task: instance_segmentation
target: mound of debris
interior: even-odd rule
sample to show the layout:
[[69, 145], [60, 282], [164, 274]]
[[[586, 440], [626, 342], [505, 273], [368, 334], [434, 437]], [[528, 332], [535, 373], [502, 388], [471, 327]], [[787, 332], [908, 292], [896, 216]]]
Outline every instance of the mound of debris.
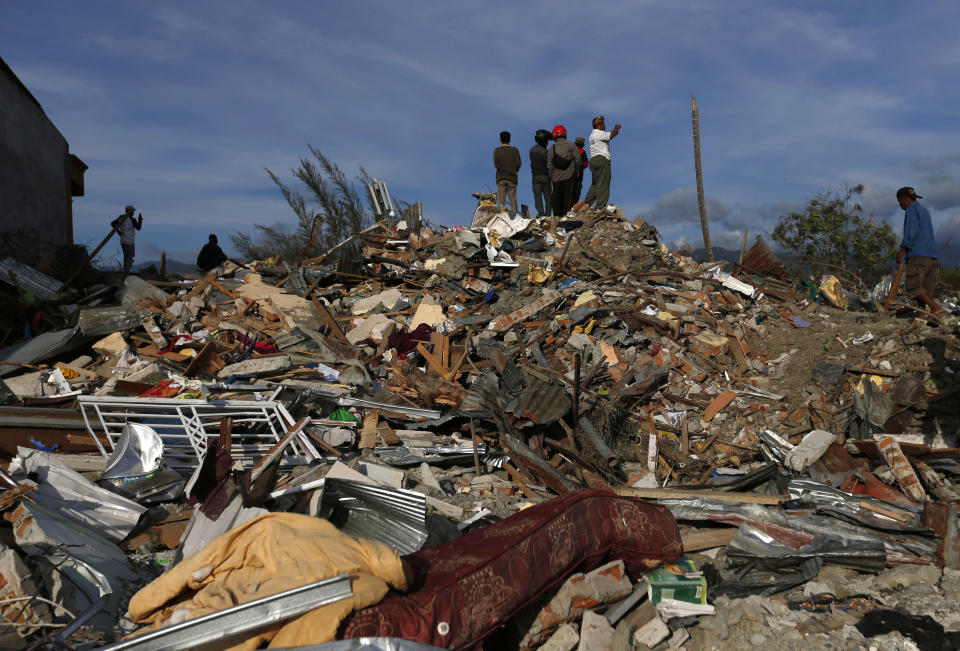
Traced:
[[315, 260], [230, 263], [205, 276], [90, 283], [82, 291], [12, 259], [5, 262], [8, 299], [32, 305], [21, 314], [31, 336], [0, 350], [0, 451], [9, 463], [0, 475], [4, 533], [0, 554], [4, 648], [49, 645], [124, 649], [297, 647], [344, 649], [337, 640], [363, 638], [375, 649], [477, 648], [616, 649], [777, 645], [781, 648], [938, 648], [960, 628], [960, 536], [958, 521], [960, 347], [948, 320], [887, 309], [828, 278], [814, 284], [790, 277], [761, 239], [737, 263], [696, 263], [664, 247], [654, 226], [613, 211], [587, 209], [535, 219], [499, 210], [480, 194], [471, 226], [434, 229], [381, 214], [377, 223]]

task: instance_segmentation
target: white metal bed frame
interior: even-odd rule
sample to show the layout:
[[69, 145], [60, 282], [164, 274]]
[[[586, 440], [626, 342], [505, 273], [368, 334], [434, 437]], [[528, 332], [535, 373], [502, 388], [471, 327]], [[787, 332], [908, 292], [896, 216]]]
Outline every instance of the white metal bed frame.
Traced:
[[[78, 405], [88, 431], [104, 457], [110, 456], [91, 425], [91, 421], [99, 421], [111, 449], [115, 447], [125, 424], [129, 421], [142, 423], [156, 430], [164, 444], [164, 461], [167, 468], [196, 469], [206, 453], [208, 437], [219, 435], [221, 418], [232, 418], [231, 451], [234, 460], [246, 467], [252, 466], [266, 453], [296, 424], [281, 402], [270, 400], [215, 400], [160, 398], [129, 398], [109, 396], [78, 396]], [[304, 431], [299, 431], [285, 448], [282, 463], [286, 465], [302, 465], [322, 456], [312, 444]]]

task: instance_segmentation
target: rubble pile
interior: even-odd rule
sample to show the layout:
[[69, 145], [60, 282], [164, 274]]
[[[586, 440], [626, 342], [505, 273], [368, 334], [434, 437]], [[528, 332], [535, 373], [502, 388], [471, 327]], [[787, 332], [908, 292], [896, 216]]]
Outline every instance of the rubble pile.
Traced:
[[0, 542], [0, 644], [9, 649], [41, 644], [124, 649], [292, 647], [363, 638], [378, 648], [736, 648], [777, 645], [783, 648], [940, 648], [960, 631], [960, 485], [958, 345], [951, 321], [884, 310], [868, 293], [849, 292], [832, 279], [806, 284], [790, 277], [761, 239], [736, 263], [696, 263], [667, 249], [653, 226], [608, 208], [533, 219], [499, 210], [480, 194], [471, 226], [439, 229], [383, 218], [321, 257], [294, 264], [277, 260], [230, 264], [206, 276], [71, 287], [38, 270], [9, 263], [12, 296], [32, 297], [31, 336], [0, 351], [0, 450], [9, 462], [0, 473], [4, 536]]

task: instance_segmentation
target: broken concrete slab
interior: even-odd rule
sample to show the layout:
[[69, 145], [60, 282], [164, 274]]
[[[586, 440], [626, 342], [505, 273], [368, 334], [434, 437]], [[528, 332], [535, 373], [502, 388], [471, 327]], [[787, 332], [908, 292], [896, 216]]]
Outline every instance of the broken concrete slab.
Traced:
[[[538, 644], [558, 626], [562, 623], [572, 621], [591, 609], [601, 605], [615, 602], [630, 596], [633, 590], [633, 586], [627, 574], [622, 560], [617, 560], [606, 564], [587, 573], [577, 573], [568, 578], [548, 604], [541, 609], [533, 623], [521, 641], [523, 647]], [[613, 629], [603, 618], [608, 627], [595, 634], [603, 638], [608, 630], [612, 640]], [[584, 633], [581, 631], [581, 647]]]
[[564, 623], [558, 627], [548, 640], [539, 647], [540, 651], [571, 651], [578, 646], [580, 639], [577, 629], [572, 625], [568, 623]]
[[234, 375], [260, 375], [274, 373], [289, 369], [292, 365], [289, 358], [284, 355], [254, 359], [250, 359], [226, 366], [218, 374], [218, 378], [228, 378]]
[[368, 339], [377, 342], [381, 340], [384, 332], [388, 325], [394, 323], [390, 318], [380, 314], [374, 314], [369, 317], [356, 320], [354, 328], [347, 332], [345, 336], [348, 342], [355, 345]]
[[394, 311], [401, 308], [401, 304], [405, 302], [402, 294], [398, 288], [392, 288], [371, 296], [363, 298], [355, 302], [351, 309], [351, 313], [355, 315], [361, 315], [379, 308], [389, 311]]
[[120, 332], [115, 332], [97, 341], [91, 346], [96, 353], [110, 357], [117, 358], [130, 347]]
[[614, 637], [614, 630], [605, 617], [589, 609], [583, 614], [578, 651], [604, 651], [612, 648]]
[[433, 328], [435, 328], [445, 321], [446, 317], [442, 306], [438, 304], [431, 304], [423, 302], [418, 305], [409, 329], [414, 330], [422, 324], [426, 324]]

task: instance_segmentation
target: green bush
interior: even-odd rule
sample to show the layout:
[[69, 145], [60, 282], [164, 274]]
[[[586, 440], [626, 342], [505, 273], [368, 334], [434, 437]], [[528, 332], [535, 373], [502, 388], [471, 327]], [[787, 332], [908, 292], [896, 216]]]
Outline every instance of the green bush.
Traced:
[[898, 246], [898, 240], [890, 224], [871, 215], [865, 218], [861, 205], [854, 200], [863, 193], [863, 184], [851, 187], [846, 186], [841, 190], [830, 190], [816, 194], [803, 212], [793, 212], [782, 216], [771, 237], [784, 249], [788, 263], [797, 271], [809, 271], [818, 276], [824, 273], [836, 275], [845, 284], [872, 286], [890, 267]]

